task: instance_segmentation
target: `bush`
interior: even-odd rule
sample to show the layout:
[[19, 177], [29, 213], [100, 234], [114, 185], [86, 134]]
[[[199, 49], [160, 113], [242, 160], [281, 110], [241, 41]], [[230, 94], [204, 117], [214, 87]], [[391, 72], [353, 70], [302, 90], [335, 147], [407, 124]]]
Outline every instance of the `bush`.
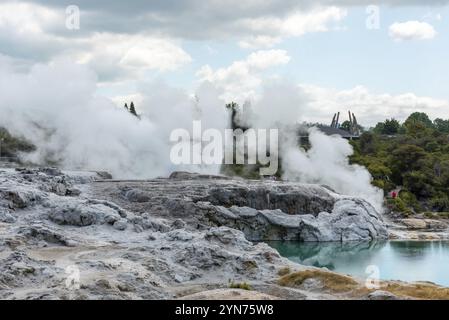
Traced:
[[408, 216], [413, 213], [412, 211], [401, 198], [397, 197], [394, 199], [388, 199], [387, 201], [387, 205], [390, 210], [396, 213], [400, 213], [406, 216]]
[[248, 291], [252, 290], [251, 286], [249, 284], [245, 282], [241, 283], [237, 283], [231, 282], [229, 286], [229, 288], [238, 289], [248, 290]]
[[449, 211], [449, 198], [448, 196], [441, 193], [440, 193], [436, 196], [432, 197], [430, 201], [429, 200], [429, 204], [433, 210], [437, 211], [441, 211], [441, 212], [445, 211]]
[[408, 191], [404, 190], [400, 192], [399, 196], [400, 198], [404, 203], [406, 207], [410, 207], [414, 209], [415, 212], [420, 212], [422, 211], [422, 207], [421, 205], [414, 194]]
[[403, 185], [414, 194], [418, 197], [431, 197], [435, 190], [431, 184], [431, 182], [428, 178], [423, 172], [417, 171], [412, 171], [404, 174], [403, 179]]

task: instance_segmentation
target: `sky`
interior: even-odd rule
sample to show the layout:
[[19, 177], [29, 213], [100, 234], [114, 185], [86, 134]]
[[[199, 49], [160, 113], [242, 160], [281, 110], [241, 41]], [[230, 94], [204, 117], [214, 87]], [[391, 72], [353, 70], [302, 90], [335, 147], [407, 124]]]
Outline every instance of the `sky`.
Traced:
[[329, 123], [334, 112], [352, 110], [363, 126], [370, 126], [383, 119], [393, 117], [403, 121], [412, 111], [427, 112], [431, 118], [449, 118], [449, 0], [424, 1], [412, 0], [385, 0], [381, 1], [343, 0], [300, 1], [296, 0], [231, 0], [227, 1], [209, 0], [122, 1], [118, 0], [43, 0], [25, 1], [3, 0], [0, 5], [0, 72], [8, 71], [26, 75], [36, 65], [52, 65], [62, 60], [88, 67], [96, 76], [96, 95], [111, 99], [118, 107], [133, 99], [138, 110], [143, 97], [155, 83], [162, 83], [194, 95], [198, 87], [209, 82], [224, 101], [255, 101], [260, 98], [263, 88], [277, 82], [293, 84], [303, 98], [301, 120]]

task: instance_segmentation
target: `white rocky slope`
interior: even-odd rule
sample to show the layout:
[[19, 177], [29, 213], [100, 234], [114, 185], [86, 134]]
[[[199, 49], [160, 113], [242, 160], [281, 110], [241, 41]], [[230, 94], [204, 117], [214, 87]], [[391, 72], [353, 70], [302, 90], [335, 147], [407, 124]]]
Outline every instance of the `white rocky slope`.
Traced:
[[329, 298], [319, 292], [280, 287], [275, 282], [279, 270], [286, 266], [294, 270], [306, 269], [279, 256], [278, 252], [263, 243], [252, 244], [249, 240], [295, 239], [304, 241], [365, 240], [388, 237], [382, 219], [366, 201], [341, 196], [324, 187], [280, 182], [232, 180], [225, 178], [176, 173], [169, 179], [157, 179], [146, 181], [123, 181], [103, 180], [104, 175], [84, 172], [61, 172], [56, 169], [0, 169], [0, 299], [169, 299], [207, 290], [228, 287], [230, 282], [249, 282], [258, 291], [284, 298]]

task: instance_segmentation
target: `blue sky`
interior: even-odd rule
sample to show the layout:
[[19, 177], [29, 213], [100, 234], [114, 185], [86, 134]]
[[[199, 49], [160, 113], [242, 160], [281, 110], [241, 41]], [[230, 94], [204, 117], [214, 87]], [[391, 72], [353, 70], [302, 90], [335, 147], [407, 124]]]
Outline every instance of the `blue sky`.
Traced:
[[[380, 29], [368, 30], [365, 25], [367, 14], [364, 7], [348, 9], [348, 14], [341, 24], [344, 29], [327, 32], [310, 33], [300, 37], [286, 39], [276, 47], [287, 51], [292, 58], [288, 65], [278, 67], [271, 71], [298, 82], [311, 84], [344, 90], [359, 85], [363, 85], [377, 92], [386, 92], [397, 94], [411, 91], [419, 95], [424, 95], [449, 100], [449, 92], [447, 85], [449, 81], [449, 7], [407, 7], [395, 8], [380, 6]], [[240, 48], [235, 41], [186, 41], [183, 46], [193, 59], [192, 63], [175, 72], [165, 76], [168, 82], [178, 86], [190, 88], [196, 72], [202, 65], [208, 64], [215, 68], [226, 67], [234, 61], [244, 59], [252, 50]], [[410, 20], [426, 21], [433, 25], [438, 33], [436, 37], [429, 41], [415, 40], [398, 42], [391, 39], [387, 28], [396, 21], [408, 21]], [[437, 14], [441, 15], [441, 21], [436, 18]]]

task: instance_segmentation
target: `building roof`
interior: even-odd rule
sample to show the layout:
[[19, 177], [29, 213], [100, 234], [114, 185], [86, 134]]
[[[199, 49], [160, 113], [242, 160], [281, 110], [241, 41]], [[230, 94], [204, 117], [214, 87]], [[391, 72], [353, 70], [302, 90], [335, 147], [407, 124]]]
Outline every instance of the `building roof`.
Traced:
[[334, 128], [329, 126], [317, 126], [320, 130], [321, 131], [327, 135], [339, 135], [344, 138], [358, 138], [358, 136], [354, 135], [353, 135], [347, 131], [338, 128]]

